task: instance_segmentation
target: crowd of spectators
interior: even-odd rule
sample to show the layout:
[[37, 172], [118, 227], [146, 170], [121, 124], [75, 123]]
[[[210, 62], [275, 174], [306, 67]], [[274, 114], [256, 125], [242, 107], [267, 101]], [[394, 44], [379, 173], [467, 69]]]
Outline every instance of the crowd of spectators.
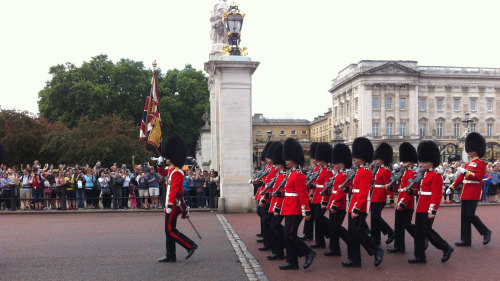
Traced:
[[[109, 168], [102, 167], [100, 160], [92, 167], [88, 164], [84, 166], [76, 165], [70, 167], [63, 164], [56, 166], [47, 164], [43, 166], [37, 161], [31, 164], [9, 167], [5, 165], [0, 165], [0, 209], [5, 210], [15, 209], [30, 210], [59, 210], [66, 209], [73, 210], [96, 209], [109, 209], [113, 207], [121, 209], [163, 209], [165, 197], [165, 178], [158, 174], [157, 167], [146, 164], [135, 164], [135, 157], [132, 157], [132, 171], [124, 163], [120, 167], [116, 162]], [[187, 206], [194, 208], [216, 208], [219, 195], [219, 179], [217, 171], [203, 171], [198, 167], [193, 166], [185, 170], [184, 195]], [[13, 197], [15, 206], [11, 207]]]

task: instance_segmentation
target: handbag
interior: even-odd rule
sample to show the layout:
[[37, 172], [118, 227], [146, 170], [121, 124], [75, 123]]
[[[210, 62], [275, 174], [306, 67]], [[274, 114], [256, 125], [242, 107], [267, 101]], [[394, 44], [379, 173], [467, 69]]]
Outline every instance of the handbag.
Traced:
[[51, 196], [53, 191], [53, 189], [51, 188], [44, 188], [43, 193], [48, 196]]

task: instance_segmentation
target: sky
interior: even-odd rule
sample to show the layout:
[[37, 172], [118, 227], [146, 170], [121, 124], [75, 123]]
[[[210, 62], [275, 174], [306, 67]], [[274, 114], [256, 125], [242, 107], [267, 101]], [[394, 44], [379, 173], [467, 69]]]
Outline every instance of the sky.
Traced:
[[[241, 45], [246, 47], [251, 59], [261, 62], [252, 79], [252, 113], [262, 113], [269, 118], [304, 118], [310, 120], [326, 112], [331, 105], [331, 95], [328, 91], [337, 73], [350, 64], [365, 60], [417, 60], [419, 65], [479, 67], [500, 67], [500, 44], [498, 12], [500, 5], [499, 1], [397, 0], [360, 0], [356, 1], [318, 0], [301, 1], [295, 0], [238, 0], [237, 4], [242, 12], [246, 12], [242, 30]], [[78, 66], [99, 54], [107, 54], [113, 62], [126, 58], [143, 62], [149, 69], [154, 59], [163, 71], [174, 68], [182, 69], [187, 63], [202, 71], [211, 49], [210, 22], [211, 11], [218, 0], [145, 0], [139, 1], [119, 0], [62, 0], [0, 1], [1, 42], [0, 47], [0, 108], [25, 110], [38, 114], [38, 93], [51, 77], [48, 73], [50, 66], [70, 62]]]

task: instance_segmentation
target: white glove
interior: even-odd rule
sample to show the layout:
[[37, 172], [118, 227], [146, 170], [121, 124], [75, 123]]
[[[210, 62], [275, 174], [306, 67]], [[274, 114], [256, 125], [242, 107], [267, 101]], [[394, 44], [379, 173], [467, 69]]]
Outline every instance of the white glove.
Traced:
[[172, 212], [172, 208], [167, 208], [166, 211], [167, 214], [170, 214]]
[[457, 168], [457, 170], [462, 174], [463, 174], [467, 171], [462, 167]]

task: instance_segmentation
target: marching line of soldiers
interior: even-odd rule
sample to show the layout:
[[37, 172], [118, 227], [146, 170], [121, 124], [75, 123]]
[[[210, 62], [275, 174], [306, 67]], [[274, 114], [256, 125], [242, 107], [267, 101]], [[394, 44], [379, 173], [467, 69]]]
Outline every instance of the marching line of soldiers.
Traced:
[[[305, 257], [304, 269], [310, 267], [317, 254], [313, 250], [327, 247], [326, 238], [330, 241], [323, 256], [341, 256], [340, 240], [347, 244], [347, 259], [340, 264], [345, 267], [361, 267], [361, 245], [374, 260], [374, 265], [378, 266], [383, 262], [384, 252], [381, 248], [381, 234], [387, 235], [386, 244], [394, 243], [393, 247], [386, 248], [388, 253], [405, 253], [405, 230], [414, 238], [414, 258], [409, 259], [408, 263], [426, 263], [425, 252], [429, 242], [443, 253], [441, 259], [443, 263], [449, 260], [454, 250], [432, 227], [438, 211], [442, 196], [443, 177], [434, 170], [440, 163], [440, 150], [433, 141], [422, 141], [416, 149], [408, 141], [399, 145], [399, 160], [403, 164], [393, 177], [390, 167], [393, 155], [393, 148], [383, 141], [375, 150], [369, 138], [359, 137], [353, 141], [352, 152], [346, 144], [311, 143], [309, 152], [313, 165], [306, 175], [301, 170], [305, 160], [301, 145], [291, 137], [284, 142], [268, 142], [262, 155], [262, 170], [256, 173], [251, 181], [255, 187], [261, 230], [258, 241], [265, 244], [258, 250], [271, 252], [266, 258], [270, 260], [282, 260], [286, 258], [286, 263], [279, 266], [282, 270], [299, 268], [298, 257]], [[478, 158], [485, 156], [485, 138], [476, 132], [467, 135], [465, 148], [471, 160], [460, 171], [460, 175], [453, 184], [453, 188], [463, 183], [461, 217], [461, 241], [456, 242], [455, 246], [471, 246], [471, 224], [484, 237], [483, 244], [488, 244], [491, 239], [491, 232], [475, 214], [477, 203], [481, 198], [481, 182], [485, 175], [485, 163]], [[396, 190], [398, 194], [395, 211], [394, 230], [382, 217], [382, 210], [388, 200], [393, 200]], [[301, 220], [305, 218], [303, 236], [296, 236]], [[308, 246], [303, 240], [314, 240], [314, 245]], [[348, 229], [342, 225], [347, 214]], [[370, 228], [366, 221], [370, 212]], [[415, 211], [415, 224], [411, 223]]]

